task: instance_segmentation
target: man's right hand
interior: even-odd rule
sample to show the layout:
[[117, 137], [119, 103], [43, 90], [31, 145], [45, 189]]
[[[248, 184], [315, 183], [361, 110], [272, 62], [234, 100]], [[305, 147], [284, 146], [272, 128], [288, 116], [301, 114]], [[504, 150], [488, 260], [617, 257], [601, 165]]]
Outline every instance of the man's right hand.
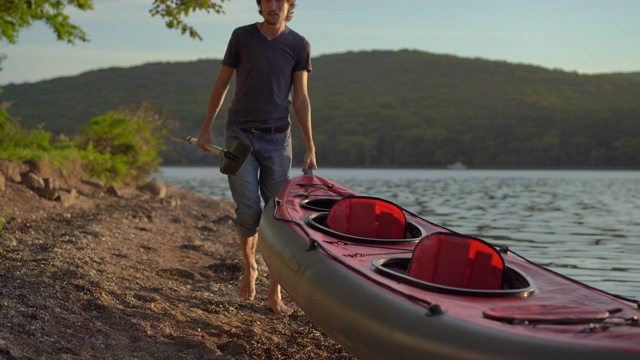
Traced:
[[204, 152], [211, 152], [205, 146], [205, 144], [212, 144], [213, 142], [213, 138], [210, 131], [205, 130], [203, 129], [200, 133], [197, 140], [196, 145], [198, 147]]

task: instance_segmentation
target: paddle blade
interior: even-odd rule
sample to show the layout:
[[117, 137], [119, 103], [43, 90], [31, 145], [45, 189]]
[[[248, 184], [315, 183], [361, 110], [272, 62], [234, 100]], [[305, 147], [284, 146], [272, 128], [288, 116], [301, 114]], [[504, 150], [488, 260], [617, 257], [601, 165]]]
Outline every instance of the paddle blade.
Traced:
[[220, 168], [221, 173], [232, 176], [236, 175], [252, 151], [252, 147], [243, 141], [239, 140], [232, 144], [222, 157]]
[[[246, 159], [252, 151], [252, 147], [241, 140], [237, 140], [228, 150], [216, 146], [212, 144], [206, 144], [204, 145], [207, 150], [218, 153], [221, 157], [220, 172], [224, 174], [234, 176], [242, 166]], [[173, 136], [171, 140], [193, 144], [197, 144], [197, 139], [192, 137], [182, 138]]]

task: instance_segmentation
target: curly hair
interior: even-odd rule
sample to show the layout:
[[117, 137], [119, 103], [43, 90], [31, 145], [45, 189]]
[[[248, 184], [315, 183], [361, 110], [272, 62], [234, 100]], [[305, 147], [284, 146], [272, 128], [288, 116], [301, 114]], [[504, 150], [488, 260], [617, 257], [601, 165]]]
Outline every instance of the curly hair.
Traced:
[[[292, 20], [296, 4], [296, 0], [286, 0], [289, 4], [289, 10], [286, 16], [286, 20], [287, 22]], [[262, 12], [260, 7], [261, 3], [261, 0], [256, 0], [259, 9], [258, 11], [261, 16], [262, 14]]]

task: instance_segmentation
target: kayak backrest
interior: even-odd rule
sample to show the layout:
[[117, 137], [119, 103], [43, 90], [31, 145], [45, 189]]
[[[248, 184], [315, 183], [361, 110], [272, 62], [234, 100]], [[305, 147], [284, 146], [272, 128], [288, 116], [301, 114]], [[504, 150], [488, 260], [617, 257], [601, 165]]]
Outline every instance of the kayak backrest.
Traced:
[[334, 231], [353, 236], [378, 239], [402, 239], [405, 237], [406, 219], [405, 214], [399, 206], [383, 199], [373, 197], [361, 196], [353, 196], [344, 198], [336, 202], [331, 208], [327, 217], [327, 226]]
[[459, 234], [439, 232], [428, 235], [420, 240], [414, 250], [408, 272], [409, 276], [420, 280], [445, 286], [468, 289], [499, 290], [501, 287], [504, 268], [504, 260], [498, 251], [491, 245], [480, 239]]

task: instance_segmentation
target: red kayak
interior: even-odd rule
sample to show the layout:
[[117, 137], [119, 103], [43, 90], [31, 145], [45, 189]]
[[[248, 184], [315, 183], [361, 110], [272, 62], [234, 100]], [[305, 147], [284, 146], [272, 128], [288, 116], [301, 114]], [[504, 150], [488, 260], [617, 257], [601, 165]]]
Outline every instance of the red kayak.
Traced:
[[272, 274], [312, 321], [358, 359], [640, 359], [640, 301], [599, 290], [529, 261], [509, 248], [497, 248], [481, 239], [465, 235], [435, 224], [383, 199], [358, 194], [347, 188], [322, 177], [307, 175], [290, 179], [277, 198], [266, 205], [260, 226], [260, 250]]

